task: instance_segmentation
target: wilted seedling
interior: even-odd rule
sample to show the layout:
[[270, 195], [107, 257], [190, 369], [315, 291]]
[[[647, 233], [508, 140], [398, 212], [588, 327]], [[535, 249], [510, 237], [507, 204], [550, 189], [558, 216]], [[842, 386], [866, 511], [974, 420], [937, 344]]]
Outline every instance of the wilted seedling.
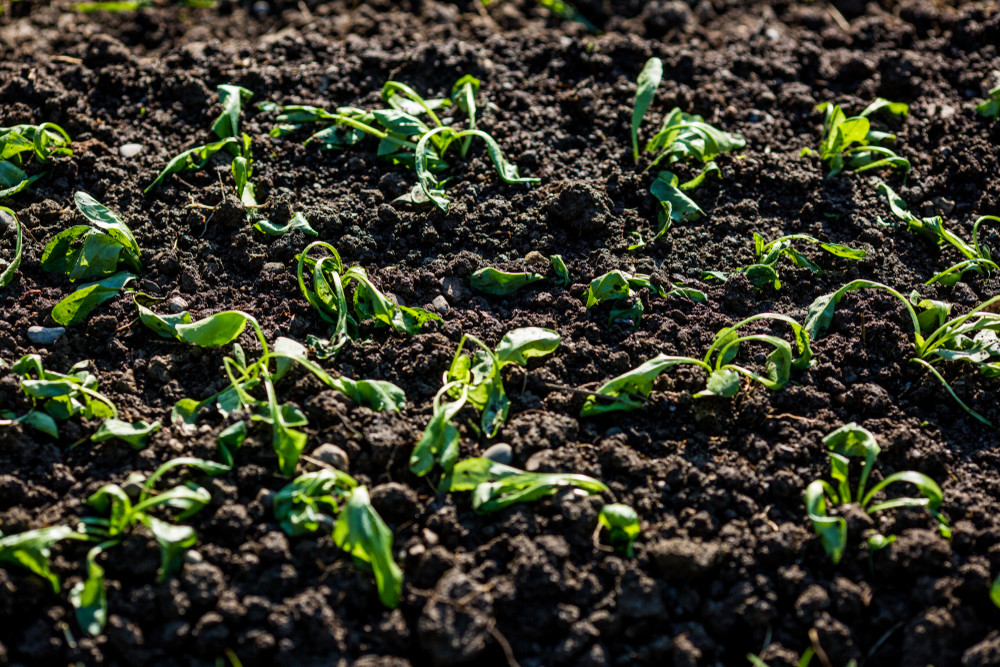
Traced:
[[969, 244], [958, 236], [944, 227], [944, 219], [940, 216], [919, 218], [910, 212], [905, 201], [885, 183], [878, 183], [877, 190], [886, 196], [887, 201], [894, 216], [907, 224], [907, 229], [924, 237], [939, 246], [951, 245], [966, 258], [930, 278], [925, 284], [940, 283], [949, 287], [960, 281], [966, 272], [974, 272], [980, 276], [988, 275], [989, 271], [1000, 268], [993, 259], [988, 248], [979, 242], [979, 227], [984, 222], [1000, 222], [1000, 217], [992, 216], [981, 216], [973, 224], [973, 243]]
[[[324, 149], [341, 150], [355, 146], [367, 135], [378, 139], [377, 156], [384, 160], [415, 169], [419, 182], [404, 199], [417, 204], [432, 202], [446, 212], [450, 203], [443, 189], [445, 182], [435, 175], [449, 167], [443, 158], [451, 145], [460, 145], [460, 156], [465, 157], [473, 137], [481, 138], [486, 144], [488, 154], [500, 178], [507, 184], [530, 184], [540, 182], [537, 178], [520, 177], [516, 166], [506, 160], [498, 144], [492, 136], [476, 128], [476, 96], [480, 87], [479, 79], [466, 74], [453, 85], [450, 98], [425, 99], [404, 83], [389, 81], [382, 88], [382, 98], [390, 108], [375, 110], [365, 110], [352, 107], [340, 107], [334, 112], [308, 105], [261, 105], [264, 110], [279, 112], [278, 123], [271, 131], [272, 136], [283, 136], [313, 123], [325, 126], [305, 140], [306, 145], [314, 144]], [[469, 128], [461, 129], [445, 124], [436, 112], [453, 105], [466, 115]]]
[[[660, 354], [634, 369], [608, 381], [596, 391], [590, 393], [580, 412], [581, 418], [617, 411], [630, 411], [642, 407], [652, 391], [654, 380], [668, 368], [683, 364], [696, 366], [707, 373], [706, 388], [695, 394], [696, 398], [711, 396], [732, 397], [739, 391], [742, 375], [772, 390], [779, 390], [787, 384], [792, 369], [805, 370], [811, 365], [810, 337], [796, 321], [786, 316], [772, 313], [764, 313], [747, 318], [732, 326], [719, 331], [702, 359]], [[733, 363], [741, 345], [758, 342], [773, 349], [767, 357], [765, 375]], [[740, 334], [739, 329], [752, 323], [766, 320], [774, 320], [792, 326], [795, 347], [783, 339], [769, 334]]]
[[706, 295], [699, 290], [678, 285], [672, 287], [668, 290], [664, 286], [654, 283], [650, 275], [644, 274], [630, 274], [620, 270], [613, 270], [592, 280], [585, 295], [585, 305], [588, 310], [596, 305], [607, 303], [613, 304], [608, 322], [628, 322], [635, 326], [639, 324], [644, 307], [636, 291], [644, 288], [663, 298], [686, 298], [700, 303], [707, 301]]
[[52, 156], [65, 156], [72, 155], [71, 140], [68, 134], [59, 126], [53, 123], [43, 123], [39, 125], [19, 125], [7, 127], [0, 127], [0, 199], [16, 194], [44, 175], [45, 171], [29, 176], [23, 169], [32, 158], [40, 165], [49, 166]]
[[[224, 417], [241, 409], [248, 411], [252, 420], [270, 425], [272, 430], [272, 447], [277, 455], [281, 474], [293, 476], [308, 436], [298, 429], [308, 423], [304, 414], [292, 404], [280, 404], [273, 384], [294, 366], [303, 367], [329, 387], [374, 410], [399, 410], [405, 403], [405, 393], [392, 383], [376, 380], [356, 381], [346, 377], [334, 378], [308, 357], [308, 349], [303, 345], [286, 337], [279, 337], [270, 349], [256, 318], [239, 311], [224, 311], [192, 323], [188, 311], [172, 315], [158, 315], [137, 301], [141, 322], [161, 336], [203, 347], [220, 347], [234, 342], [250, 323], [262, 349], [262, 355], [256, 362], [248, 365], [242, 347], [235, 343], [232, 356], [223, 358], [224, 367], [231, 384], [228, 388], [202, 401], [183, 399], [176, 404], [172, 412], [172, 423], [181, 429], [193, 427], [201, 410], [214, 405]], [[250, 393], [263, 385], [266, 397], [260, 400]]]
[[[101, 553], [120, 544], [141, 525], [146, 527], [160, 545], [161, 563], [158, 573], [158, 581], [163, 581], [180, 571], [185, 553], [198, 541], [194, 528], [178, 523], [200, 511], [212, 500], [206, 488], [189, 481], [165, 490], [156, 490], [156, 484], [168, 471], [181, 467], [193, 468], [207, 475], [218, 475], [230, 470], [225, 465], [205, 460], [185, 457], [168, 461], [147, 477], [140, 473], [132, 473], [125, 485], [139, 488], [137, 497], [131, 497], [124, 488], [114, 484], [105, 485], [87, 499], [86, 504], [106, 517], [87, 517], [82, 520], [84, 532], [89, 538], [100, 542], [87, 554], [87, 578], [68, 593], [79, 624], [89, 635], [96, 636], [103, 631], [108, 614], [104, 569], [96, 562]], [[151, 514], [155, 508], [168, 508], [179, 511], [174, 517], [164, 519]]]
[[821, 274], [823, 270], [793, 246], [793, 241], [801, 241], [814, 244], [834, 256], [854, 260], [863, 259], [866, 255], [865, 251], [838, 244], [824, 242], [814, 237], [804, 234], [787, 235], [766, 243], [756, 231], [753, 235], [756, 260], [753, 264], [738, 269], [731, 273], [716, 271], [704, 271], [702, 279], [717, 279], [725, 281], [732, 275], [742, 273], [759, 289], [769, 285], [776, 289], [780, 289], [781, 284], [776, 268], [782, 256], [787, 256], [798, 266]]
[[812, 340], [818, 339], [829, 327], [837, 306], [846, 293], [861, 289], [876, 289], [885, 291], [898, 299], [907, 310], [913, 329], [915, 355], [910, 361], [930, 371], [944, 386], [948, 392], [967, 413], [986, 425], [992, 425], [990, 421], [973, 410], [962, 401], [934, 365], [940, 362], [961, 361], [972, 364], [986, 377], [1000, 377], [1000, 338], [996, 335], [1000, 328], [1000, 314], [993, 312], [1000, 301], [1000, 295], [988, 300], [964, 315], [949, 318], [952, 306], [945, 302], [921, 298], [914, 291], [908, 299], [897, 291], [883, 284], [866, 280], [855, 280], [832, 293], [817, 298], [809, 307], [803, 326]]
[[301, 475], [286, 486], [274, 496], [274, 512], [283, 530], [292, 537], [322, 530], [330, 532], [336, 545], [351, 555], [357, 564], [373, 571], [380, 599], [385, 606], [392, 608], [398, 607], [403, 575], [392, 556], [393, 534], [373, 507], [366, 487], [360, 485], [348, 474], [332, 469], [325, 469], [320, 471]]
[[23, 231], [19, 220], [13, 210], [0, 206], [0, 238], [4, 237], [7, 233], [12, 231], [15, 235], [13, 258], [9, 261], [0, 258], [0, 289], [7, 287], [12, 281], [21, 263], [23, 250]]
[[981, 116], [992, 119], [1000, 118], [1000, 84], [988, 91], [986, 100], [976, 106], [976, 110]]
[[[310, 337], [310, 345], [316, 349], [320, 358], [331, 357], [348, 341], [358, 339], [358, 323], [374, 319], [376, 327], [390, 327], [399, 332], [412, 335], [419, 332], [427, 322], [442, 320], [439, 316], [423, 309], [399, 305], [390, 299], [372, 283], [364, 269], [359, 266], [345, 268], [336, 249], [328, 243], [317, 241], [308, 245], [298, 256], [297, 276], [300, 288], [307, 301], [316, 308], [322, 318], [333, 325], [329, 340]], [[345, 290], [351, 286], [355, 282], [353, 297], [353, 316], [350, 311]], [[309, 255], [314, 249], [326, 251], [326, 256], [317, 258]], [[312, 275], [311, 286], [307, 281], [307, 274]]]
[[472, 491], [472, 509], [480, 514], [487, 514], [504, 509], [518, 503], [531, 502], [552, 495], [561, 488], [574, 488], [590, 494], [599, 494], [609, 492], [608, 487], [600, 481], [586, 475], [562, 473], [546, 473], [528, 472], [484, 458], [470, 458], [457, 463], [441, 480], [438, 490], [452, 492]]
[[[880, 449], [873, 434], [854, 422], [841, 427], [827, 435], [823, 441], [829, 450], [832, 484], [824, 480], [816, 480], [810, 483], [805, 492], [805, 501], [810, 519], [816, 532], [820, 536], [825, 551], [835, 563], [840, 561], [847, 543], [847, 521], [843, 518], [828, 515], [828, 508], [855, 503], [869, 514], [902, 507], [925, 507], [937, 520], [940, 534], [948, 539], [951, 535], [947, 520], [938, 511], [943, 499], [940, 487], [926, 475], [913, 471], [899, 472], [889, 476], [866, 491], [868, 482]], [[873, 504], [875, 496], [888, 487], [903, 482], [914, 485], [922, 497], [908, 497], [894, 498]], [[853, 494], [849, 479], [850, 458], [864, 458], [856, 490]], [[874, 550], [886, 546], [894, 540], [894, 536], [884, 536], [877, 533], [868, 538], [869, 547]]]
[[[910, 162], [883, 144], [896, 140], [896, 135], [872, 129], [869, 117], [883, 110], [894, 116], [906, 117], [909, 108], [907, 104], [891, 102], [879, 97], [875, 102], [866, 107], [859, 116], [847, 117], [841, 107], [829, 102], [822, 103], [815, 108], [825, 114], [820, 146], [820, 158], [830, 169], [825, 178], [832, 178], [845, 168], [858, 172], [887, 167], [904, 171], [910, 170]], [[812, 150], [807, 148], [802, 151], [803, 155], [812, 154]]]
[[[447, 472], [453, 467], [458, 457], [459, 433], [452, 420], [467, 403], [481, 412], [481, 426], [483, 435], [488, 438], [494, 437], [508, 417], [510, 406], [504, 387], [501, 370], [510, 364], [526, 367], [528, 359], [545, 356], [555, 351], [562, 339], [556, 331], [534, 327], [513, 329], [505, 335], [494, 351], [476, 337], [467, 334], [463, 336], [457, 348], [450, 367], [444, 375], [441, 389], [434, 398], [434, 413], [410, 458], [410, 469], [417, 475], [427, 475], [437, 463]], [[470, 357], [462, 353], [467, 339], [480, 348]]]
[[535, 272], [507, 272], [491, 267], [484, 267], [473, 273], [470, 279], [471, 286], [479, 291], [492, 295], [503, 296], [510, 294], [528, 285], [548, 279], [567, 287], [570, 283], [567, 267], [560, 255], [551, 255], [550, 262], [554, 275], [550, 276]]
[[85, 193], [77, 191], [74, 197], [77, 208], [91, 224], [76, 225], [59, 233], [50, 240], [42, 254], [41, 265], [44, 270], [67, 275], [71, 282], [90, 279], [96, 281], [81, 285], [71, 294], [56, 304], [51, 313], [53, 319], [60, 324], [68, 326], [81, 323], [94, 308], [117, 295], [141, 269], [140, 250], [130, 229], [116, 214]]

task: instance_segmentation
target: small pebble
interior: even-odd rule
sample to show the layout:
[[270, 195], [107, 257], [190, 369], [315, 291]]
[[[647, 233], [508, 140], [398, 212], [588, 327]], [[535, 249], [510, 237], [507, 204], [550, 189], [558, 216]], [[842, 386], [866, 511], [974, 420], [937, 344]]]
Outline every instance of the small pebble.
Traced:
[[129, 143], [119, 147], [119, 152], [122, 157], [127, 158], [131, 158], [142, 152], [143, 148], [143, 144]]
[[438, 295], [432, 300], [432, 305], [438, 312], [443, 313], [449, 311], [449, 305], [446, 299], [443, 295]]
[[509, 444], [500, 442], [491, 446], [483, 453], [483, 457], [502, 464], [509, 465], [513, 458], [513, 451]]
[[311, 454], [312, 458], [327, 464], [342, 471], [348, 471], [349, 467], [349, 458], [345, 451], [338, 446], [331, 443], [324, 443], [315, 449]]
[[33, 326], [28, 329], [27, 336], [34, 343], [40, 345], [46, 345], [54, 343], [60, 337], [67, 332], [65, 327], [47, 327]]
[[178, 313], [187, 310], [189, 306], [186, 300], [179, 296], [175, 296], [168, 300], [167, 303], [168, 310], [174, 313]]

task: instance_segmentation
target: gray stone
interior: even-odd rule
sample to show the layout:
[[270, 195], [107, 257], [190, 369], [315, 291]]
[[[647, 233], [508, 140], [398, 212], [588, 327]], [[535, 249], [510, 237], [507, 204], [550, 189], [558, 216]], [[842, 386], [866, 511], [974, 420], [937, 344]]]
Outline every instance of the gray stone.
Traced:
[[323, 443], [312, 452], [311, 457], [321, 462], [345, 472], [349, 470], [349, 458], [346, 452], [340, 447], [331, 443]]
[[33, 326], [28, 329], [27, 336], [34, 343], [40, 345], [46, 345], [54, 343], [60, 337], [67, 332], [65, 327], [47, 327]]
[[449, 311], [449, 305], [446, 299], [443, 295], [438, 295], [432, 300], [432, 305], [438, 312], [443, 313]]
[[500, 442], [491, 446], [483, 453], [483, 457], [499, 463], [509, 465], [513, 458], [513, 450], [509, 444]]
[[128, 143], [119, 147], [119, 152], [122, 157], [126, 158], [130, 158], [134, 157], [143, 151], [143, 145], [136, 143]]
[[188, 309], [189, 305], [186, 300], [179, 296], [175, 296], [167, 301], [167, 308], [173, 313], [179, 313]]

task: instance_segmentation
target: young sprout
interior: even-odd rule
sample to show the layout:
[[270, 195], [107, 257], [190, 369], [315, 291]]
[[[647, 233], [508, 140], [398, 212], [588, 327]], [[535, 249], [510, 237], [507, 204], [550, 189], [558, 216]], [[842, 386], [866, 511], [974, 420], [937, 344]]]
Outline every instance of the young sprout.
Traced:
[[976, 111], [982, 116], [986, 118], [995, 119], [1000, 118], [1000, 85], [998, 85], [987, 92], [987, 99], [975, 107]]
[[[210, 476], [227, 472], [229, 468], [218, 463], [194, 458], [183, 457], [168, 461], [147, 477], [139, 473], [133, 473], [126, 483], [139, 487], [137, 498], [130, 497], [123, 488], [115, 484], [105, 485], [87, 499], [86, 504], [104, 516], [82, 518], [83, 531], [88, 538], [100, 542], [87, 553], [87, 578], [70, 590], [69, 599], [75, 609], [78, 622], [89, 635], [96, 636], [102, 632], [107, 619], [107, 601], [104, 569], [96, 562], [101, 553], [120, 544], [141, 525], [147, 528], [160, 545], [161, 557], [158, 580], [162, 582], [180, 571], [185, 553], [197, 542], [197, 533], [189, 526], [178, 523], [200, 511], [212, 500], [208, 490], [190, 481], [165, 490], [158, 490], [155, 485], [166, 473], [176, 468], [188, 467]], [[159, 508], [168, 508], [178, 511], [174, 517], [160, 518], [151, 512]]]
[[[309, 343], [320, 350], [320, 359], [332, 356], [349, 341], [359, 338], [358, 324], [363, 321], [373, 319], [376, 327], [390, 327], [398, 332], [412, 335], [418, 333], [427, 322], [442, 321], [438, 315], [422, 309], [400, 305], [391, 300], [372, 283], [364, 269], [358, 266], [345, 269], [337, 250], [328, 243], [316, 241], [309, 244], [298, 256], [297, 276], [300, 289], [308, 302], [317, 310], [322, 318], [333, 325], [329, 340], [311, 338]], [[345, 290], [355, 283], [353, 298], [353, 315], [350, 311]], [[326, 256], [318, 258], [310, 255], [314, 250], [327, 252]], [[306, 278], [310, 273], [312, 278], [310, 286]]]
[[[172, 423], [182, 429], [193, 427], [202, 408], [214, 405], [225, 416], [238, 410], [248, 410], [252, 420], [272, 426], [272, 447], [277, 456], [281, 474], [292, 476], [307, 442], [307, 434], [297, 429], [308, 424], [305, 415], [294, 405], [278, 403], [274, 383], [296, 365], [304, 368], [329, 387], [374, 410], [399, 410], [405, 403], [405, 393], [390, 382], [371, 380], [354, 381], [346, 377], [334, 378], [308, 357], [308, 349], [303, 345], [286, 337], [279, 337], [270, 349], [256, 318], [239, 311], [224, 311], [192, 323], [188, 312], [165, 316], [157, 315], [136, 300], [142, 322], [159, 335], [202, 347], [219, 347], [234, 342], [250, 323], [262, 348], [262, 356], [254, 363], [248, 365], [242, 347], [234, 343], [233, 355], [223, 358], [225, 371], [230, 381], [228, 388], [200, 402], [184, 398], [176, 404], [172, 412]], [[258, 399], [250, 392], [264, 388], [265, 399]]]
[[637, 82], [637, 87], [632, 116], [631, 135], [634, 161], [638, 164], [639, 154], [638, 132], [647, 111], [662, 80], [663, 68], [662, 61], [656, 57], [652, 57], [647, 61], [639, 75]]
[[[404, 199], [413, 203], [432, 203], [447, 212], [450, 202], [443, 188], [445, 182], [435, 175], [449, 167], [443, 158], [449, 147], [457, 143], [464, 158], [474, 137], [482, 138], [486, 145], [488, 154], [500, 178], [507, 184], [537, 184], [541, 179], [520, 177], [516, 166], [506, 160], [498, 144], [492, 136], [476, 128], [477, 107], [475, 98], [480, 88], [480, 80], [465, 74], [451, 88], [451, 98], [425, 99], [404, 83], [387, 81], [382, 90], [382, 98], [391, 108], [375, 110], [340, 107], [334, 112], [308, 105], [262, 105], [263, 110], [279, 112], [277, 125], [271, 131], [272, 136], [282, 136], [294, 132], [308, 124], [316, 123], [325, 126], [305, 140], [306, 145], [315, 144], [321, 148], [339, 150], [355, 146], [367, 135], [378, 139], [377, 154], [382, 160], [412, 168], [417, 172], [418, 183]], [[435, 111], [453, 104], [467, 116], [468, 127], [463, 129], [444, 124]]]
[[[910, 170], [910, 163], [884, 144], [895, 140], [897, 135], [871, 129], [870, 117], [882, 110], [894, 116], [906, 117], [909, 108], [907, 104], [890, 102], [879, 97], [858, 116], [847, 117], [841, 107], [829, 102], [822, 103], [815, 108], [825, 114], [820, 146], [820, 158], [830, 168], [826, 178], [832, 178], [845, 168], [860, 172], [887, 167], [904, 171]], [[812, 154], [812, 150], [805, 148], [803, 154]]]
[[668, 290], [661, 285], [654, 283], [650, 275], [644, 274], [630, 274], [620, 270], [613, 270], [592, 280], [585, 294], [585, 305], [588, 310], [598, 304], [613, 303], [608, 322], [629, 322], [638, 327], [644, 308], [641, 299], [637, 298], [636, 290], [645, 288], [662, 298], [686, 298], [700, 303], [707, 301], [707, 296], [699, 290], [678, 285]]
[[61, 586], [59, 578], [50, 568], [51, 547], [58, 542], [65, 540], [88, 540], [87, 536], [76, 529], [68, 526], [52, 526], [46, 528], [30, 530], [22, 533], [6, 536], [0, 533], [0, 566], [16, 565], [26, 569], [47, 581], [55, 593], [59, 593]]
[[[491, 267], [484, 267], [473, 273], [469, 281], [473, 288], [484, 293], [500, 296], [508, 295], [526, 286], [546, 279], [545, 275], [535, 272], [507, 272]], [[550, 262], [554, 275], [548, 278], [559, 285], [568, 286], [570, 282], [567, 268], [561, 256], [553, 254], [550, 258]]]
[[81, 323], [94, 308], [117, 295], [141, 270], [141, 252], [130, 229], [116, 214], [85, 193], [77, 191], [74, 197], [77, 208], [90, 224], [73, 226], [54, 236], [45, 247], [40, 261], [43, 270], [67, 275], [71, 282], [89, 279], [98, 280], [80, 286], [72, 293], [56, 304], [52, 311], [52, 318], [60, 324], [67, 326]]
[[[410, 458], [410, 470], [418, 475], [426, 475], [437, 463], [447, 472], [453, 467], [458, 456], [459, 434], [452, 420], [467, 403], [481, 412], [481, 427], [483, 435], [488, 438], [494, 437], [508, 417], [510, 403], [504, 388], [501, 371], [506, 366], [511, 364], [526, 367], [529, 358], [546, 356], [555, 351], [562, 339], [556, 331], [534, 327], [513, 329], [505, 335], [494, 351], [473, 335], [463, 335], [449, 369], [444, 375], [441, 389], [434, 398], [434, 413]], [[471, 357], [462, 354], [466, 339], [480, 347]]]
[[322, 530], [330, 531], [335, 544], [354, 558], [355, 563], [373, 571], [380, 599], [385, 606], [392, 608], [398, 607], [403, 575], [392, 556], [393, 534], [371, 504], [367, 489], [346, 473], [331, 469], [302, 474], [274, 495], [274, 513], [284, 531], [292, 537]]
[[614, 503], [603, 506], [599, 513], [598, 524], [595, 535], [603, 529], [608, 529], [608, 540], [613, 547], [622, 551], [630, 558], [634, 556], [633, 544], [641, 532], [640, 522], [637, 514], [634, 509], [624, 504]]
[[[796, 321], [784, 315], [763, 313], [748, 318], [732, 326], [719, 331], [702, 359], [661, 354], [633, 369], [608, 381], [589, 395], [580, 412], [581, 418], [617, 411], [630, 411], [640, 408], [651, 394], [654, 380], [668, 368], [682, 364], [694, 365], [707, 373], [706, 388], [695, 394], [696, 398], [711, 396], [732, 397], [739, 391], [742, 375], [772, 390], [781, 390], [790, 379], [790, 370], [806, 370], [811, 364], [810, 336]], [[773, 349], [767, 357], [765, 375], [733, 363], [741, 345], [748, 343], [761, 343]], [[740, 334], [739, 329], [751, 323], [771, 319], [792, 326], [795, 348], [785, 340], [769, 334]]]
[[[804, 495], [808, 513], [816, 533], [820, 536], [824, 550], [836, 564], [842, 558], [847, 542], [847, 522], [843, 517], [830, 516], [829, 508], [855, 503], [869, 514], [902, 507], [925, 507], [938, 522], [939, 533], [948, 539], [951, 534], [947, 520], [938, 511], [943, 499], [940, 487], [926, 475], [914, 471], [896, 472], [868, 489], [867, 485], [880, 449], [873, 434], [853, 422], [837, 429], [822, 439], [829, 450], [832, 483], [822, 480], [816, 480], [810, 483]], [[907, 483], [915, 486], [921, 497], [900, 497], [873, 503], [875, 496], [896, 483]], [[854, 492], [849, 481], [851, 458], [864, 458], [864, 463]], [[876, 534], [868, 538], [869, 547], [874, 550], [889, 545], [896, 537]]]
[[479, 514], [487, 514], [504, 509], [518, 503], [531, 502], [552, 495], [561, 488], [572, 487], [589, 494], [598, 494], [609, 492], [608, 487], [598, 480], [585, 475], [562, 473], [544, 473], [528, 472], [484, 458], [469, 458], [458, 463], [441, 480], [438, 490], [451, 492], [472, 491], [472, 509]]
[[982, 423], [992, 426], [991, 422], [973, 410], [961, 400], [935, 366], [941, 362], [962, 361], [973, 365], [986, 377], [1000, 376], [1000, 339], [996, 336], [1000, 326], [1000, 314], [993, 312], [1000, 301], [1000, 295], [988, 300], [964, 315], [950, 318], [951, 304], [922, 298], [914, 291], [908, 299], [897, 291], [883, 284], [866, 280], [855, 280], [834, 292], [817, 298], [808, 308], [803, 327], [813, 340], [818, 339], [830, 326], [836, 307], [846, 293], [861, 289], [876, 289], [885, 291], [895, 297], [904, 305], [912, 324], [915, 356], [909, 361], [927, 370], [944, 385], [947, 391], [963, 410]]
[[11, 196], [22, 191], [44, 175], [44, 171], [31, 176], [21, 169], [33, 158], [39, 165], [48, 166], [53, 156], [72, 156], [71, 140], [68, 134], [59, 126], [53, 123], [43, 123], [39, 125], [30, 125], [26, 124], [0, 128], [0, 199]]
[[22, 227], [14, 211], [6, 207], [0, 206], [0, 239], [9, 231], [15, 232], [15, 245], [13, 259], [8, 262], [0, 258], [0, 289], [7, 287], [12, 281], [21, 263], [23, 248], [23, 236]]
[[1000, 268], [992, 258], [989, 249], [979, 243], [978, 237], [980, 225], [985, 222], [1000, 222], [1000, 217], [992, 216], [981, 216], [973, 224], [972, 245], [945, 228], [943, 218], [939, 216], [919, 218], [910, 212], [905, 201], [886, 184], [879, 182], [876, 189], [886, 196], [890, 209], [896, 218], [907, 223], [907, 229], [924, 237], [939, 246], [952, 245], [965, 259], [931, 277], [925, 284], [940, 283], [949, 287], [958, 282], [966, 272], [973, 272], [981, 276], [988, 275], [989, 271]]
[[725, 281], [732, 275], [742, 272], [758, 289], [770, 285], [776, 290], [781, 288], [781, 284], [776, 268], [782, 256], [788, 256], [796, 266], [803, 267], [821, 274], [823, 270], [791, 245], [793, 241], [802, 241], [815, 244], [830, 254], [847, 259], [858, 260], [866, 256], [865, 251], [838, 244], [824, 242], [805, 234], [796, 234], [784, 236], [767, 243], [756, 231], [753, 235], [756, 260], [753, 264], [737, 269], [731, 274], [718, 271], [703, 271], [702, 279], [717, 279]]

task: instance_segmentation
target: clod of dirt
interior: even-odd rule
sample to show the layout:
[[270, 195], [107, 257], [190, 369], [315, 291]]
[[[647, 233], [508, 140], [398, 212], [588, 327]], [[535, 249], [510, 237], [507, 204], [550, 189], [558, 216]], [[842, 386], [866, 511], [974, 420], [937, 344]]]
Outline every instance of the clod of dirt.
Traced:
[[416, 514], [418, 498], [416, 492], [411, 488], [400, 483], [394, 482], [389, 482], [373, 488], [370, 495], [373, 507], [386, 519], [390, 521], [399, 522], [410, 519]]
[[433, 664], [439, 667], [464, 664], [482, 654], [490, 642], [489, 630], [493, 614], [492, 595], [487, 591], [479, 591], [479, 585], [457, 568], [452, 568], [442, 577], [424, 608], [418, 623], [421, 644], [428, 653]]
[[718, 564], [721, 554], [720, 546], [710, 542], [700, 542], [679, 538], [670, 538], [653, 543], [647, 548], [647, 552], [663, 574], [677, 578], [696, 577], [701, 576], [709, 572]]
[[557, 193], [547, 201], [546, 207], [551, 218], [557, 225], [577, 234], [594, 234], [606, 229], [610, 213], [610, 201], [605, 193], [588, 183], [581, 181], [572, 181], [567, 183], [556, 185]]

